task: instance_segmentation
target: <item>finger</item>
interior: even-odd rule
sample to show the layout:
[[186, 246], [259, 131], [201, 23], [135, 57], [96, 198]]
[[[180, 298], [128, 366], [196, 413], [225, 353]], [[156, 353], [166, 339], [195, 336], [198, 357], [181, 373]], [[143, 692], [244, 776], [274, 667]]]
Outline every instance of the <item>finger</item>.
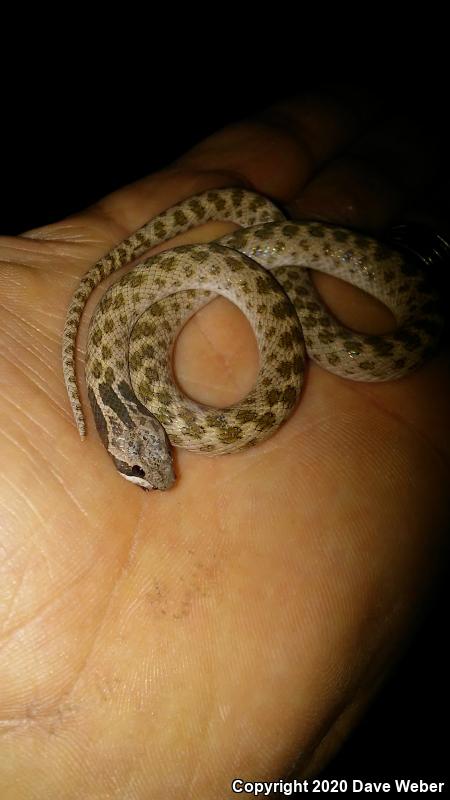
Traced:
[[289, 207], [294, 217], [311, 216], [374, 232], [382, 231], [394, 218], [398, 216], [436, 179], [439, 170], [446, 158], [445, 138], [437, 121], [432, 126], [404, 116], [398, 116], [384, 120], [350, 144], [345, 153], [340, 154], [318, 170], [308, 185]]
[[[112, 236], [117, 241], [152, 217], [180, 200], [208, 189], [240, 184], [252, 188], [285, 203], [298, 193], [320, 165], [349, 145], [375, 119], [379, 118], [383, 108], [383, 101], [366, 93], [349, 89], [330, 89], [319, 94], [311, 94], [282, 102], [249, 119], [229, 126], [207, 138], [165, 170], [114, 192], [87, 210], [89, 223], [95, 226], [99, 239], [106, 222], [105, 236]], [[34, 238], [60, 236], [61, 228], [57, 225], [29, 232], [25, 236]], [[84, 215], [69, 218], [73, 225], [84, 221]], [[62, 233], [70, 238], [73, 232], [69, 227]]]
[[373, 120], [379, 117], [383, 108], [382, 102], [369, 94], [348, 89], [330, 89], [319, 94], [310, 94], [287, 100], [269, 108], [253, 118], [228, 127], [208, 138], [184, 156], [180, 163], [204, 171], [219, 168], [247, 185], [284, 203], [296, 195], [325, 162], [349, 146]]
[[[352, 143], [345, 153], [340, 154], [322, 167], [298, 196], [288, 207], [293, 218], [315, 218], [367, 231], [377, 235], [395, 218], [400, 217], [414, 201], [428, 190], [446, 157], [445, 138], [437, 121], [422, 123], [416, 119], [399, 116], [384, 119]], [[314, 283], [332, 312], [348, 327], [371, 333], [384, 333], [395, 327], [392, 315], [375, 300], [349, 285], [314, 271], [313, 276]]]

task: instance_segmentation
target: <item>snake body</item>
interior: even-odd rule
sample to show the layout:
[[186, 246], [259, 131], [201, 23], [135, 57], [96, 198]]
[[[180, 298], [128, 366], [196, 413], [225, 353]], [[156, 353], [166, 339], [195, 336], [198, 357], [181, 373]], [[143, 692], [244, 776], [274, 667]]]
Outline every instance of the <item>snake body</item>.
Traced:
[[[94, 288], [109, 274], [131, 262], [151, 248], [192, 227], [212, 220], [231, 221], [241, 226], [237, 231], [209, 244], [183, 246], [164, 251], [134, 267], [108, 289], [95, 310], [89, 328], [85, 370], [88, 393], [97, 429], [121, 476], [145, 488], [169, 489], [175, 481], [171, 445], [211, 454], [228, 453], [256, 444], [271, 435], [294, 409], [302, 389], [306, 354], [326, 369], [351, 380], [378, 381], [395, 379], [418, 367], [433, 350], [442, 328], [435, 295], [422, 272], [403, 259], [401, 254], [360, 233], [317, 222], [289, 222], [268, 199], [243, 189], [212, 190], [182, 202], [147, 223], [94, 265], [81, 280], [70, 305], [63, 335], [63, 370], [68, 393], [80, 435], [85, 436], [85, 425], [75, 375], [75, 349], [78, 326], [87, 300]], [[260, 368], [255, 386], [244, 400], [226, 409], [212, 409], [183, 396], [173, 378], [170, 355], [174, 340], [188, 318], [218, 294], [227, 297], [243, 311], [254, 330], [260, 354]], [[311, 280], [308, 268], [325, 272], [349, 282], [377, 298], [390, 309], [399, 327], [392, 333], [381, 336], [361, 335], [342, 326], [326, 309]]]

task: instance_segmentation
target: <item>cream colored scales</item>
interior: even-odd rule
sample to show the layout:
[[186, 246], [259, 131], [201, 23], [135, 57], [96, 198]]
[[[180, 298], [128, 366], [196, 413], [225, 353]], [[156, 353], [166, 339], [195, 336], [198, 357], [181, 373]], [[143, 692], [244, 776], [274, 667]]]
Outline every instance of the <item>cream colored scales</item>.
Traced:
[[[269, 200], [243, 189], [225, 189], [206, 192], [184, 201], [150, 221], [91, 267], [81, 280], [70, 304], [63, 336], [63, 368], [68, 394], [81, 437], [86, 431], [75, 375], [75, 344], [80, 320], [87, 300], [94, 288], [106, 277], [160, 243], [209, 220], [232, 221], [242, 228], [213, 243], [179, 247], [146, 259], [111, 286], [99, 302], [90, 324], [86, 357], [86, 379], [97, 430], [121, 475], [144, 488], [168, 489], [174, 482], [170, 444], [209, 454], [225, 454], [253, 445], [273, 434], [295, 407], [302, 387], [306, 354], [325, 369], [348, 379], [360, 381], [384, 381], [398, 378], [419, 366], [435, 346], [443, 326], [434, 294], [419, 271], [406, 262], [400, 254], [361, 234], [319, 222], [289, 222]], [[189, 317], [219, 293], [234, 302], [248, 318], [256, 336], [260, 355], [260, 369], [255, 386], [244, 400], [224, 410], [205, 407], [182, 395], [174, 380], [170, 364], [173, 341]], [[373, 295], [391, 310], [399, 326], [393, 333], [381, 336], [361, 335], [340, 325], [326, 310], [310, 279], [308, 268], [332, 274]]]

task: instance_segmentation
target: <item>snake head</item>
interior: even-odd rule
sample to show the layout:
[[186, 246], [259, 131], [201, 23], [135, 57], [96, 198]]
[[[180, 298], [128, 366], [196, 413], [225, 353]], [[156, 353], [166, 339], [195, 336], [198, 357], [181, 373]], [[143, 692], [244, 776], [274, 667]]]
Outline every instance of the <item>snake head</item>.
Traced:
[[109, 386], [109, 393], [101, 395], [103, 405], [101, 406], [93, 390], [89, 386], [88, 393], [97, 429], [105, 447], [122, 477], [146, 490], [153, 489], [165, 490], [171, 488], [175, 480], [171, 445], [164, 428], [155, 416], [149, 413], [143, 405], [134, 397], [130, 396], [127, 410], [117, 395]]
[[110, 444], [109, 451], [112, 456], [118, 471], [125, 479], [147, 490], [152, 489], [166, 490], [173, 486], [175, 479], [171, 446], [164, 428], [154, 416], [149, 414], [142, 414], [142, 418], [136, 427], [122, 429]]
[[107, 427], [108, 438], [104, 443], [115, 464], [117, 470], [122, 477], [146, 490], [154, 489], [165, 490], [171, 488], [175, 481], [175, 476], [173, 466], [172, 449], [165, 430], [156, 418], [147, 412], [133, 415], [133, 425], [129, 427], [123, 424], [115, 418], [108, 416]]

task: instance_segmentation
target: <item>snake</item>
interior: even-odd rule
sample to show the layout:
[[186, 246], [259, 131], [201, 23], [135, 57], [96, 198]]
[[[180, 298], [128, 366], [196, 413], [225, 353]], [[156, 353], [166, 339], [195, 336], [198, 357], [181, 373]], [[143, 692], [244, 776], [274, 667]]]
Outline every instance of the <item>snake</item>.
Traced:
[[[96, 307], [89, 324], [85, 363], [87, 393], [98, 433], [120, 476], [144, 489], [169, 490], [175, 483], [173, 446], [212, 455], [235, 452], [256, 445], [271, 436], [292, 413], [303, 389], [308, 359], [341, 378], [368, 382], [399, 379], [424, 363], [434, 351], [442, 329], [438, 299], [428, 275], [401, 252], [361, 232], [316, 220], [291, 220], [270, 199], [244, 188], [211, 189], [182, 201], [154, 217], [90, 267], [77, 286], [70, 303], [63, 332], [63, 373], [69, 399], [81, 438], [87, 433], [77, 380], [75, 359], [78, 329], [87, 300], [98, 285], [115, 271], [134, 264], [105, 291]], [[245, 398], [222, 410], [201, 404], [183, 394], [176, 382], [171, 365], [174, 340], [189, 318], [219, 294], [236, 304], [249, 321], [257, 341], [260, 365], [255, 385]], [[326, 273], [349, 283], [378, 299], [391, 311], [397, 325], [394, 331], [381, 335], [363, 334], [346, 327], [330, 313], [313, 283], [311, 269]], [[138, 261], [148, 250], [211, 220], [235, 223], [236, 230], [212, 242], [179, 246]]]

